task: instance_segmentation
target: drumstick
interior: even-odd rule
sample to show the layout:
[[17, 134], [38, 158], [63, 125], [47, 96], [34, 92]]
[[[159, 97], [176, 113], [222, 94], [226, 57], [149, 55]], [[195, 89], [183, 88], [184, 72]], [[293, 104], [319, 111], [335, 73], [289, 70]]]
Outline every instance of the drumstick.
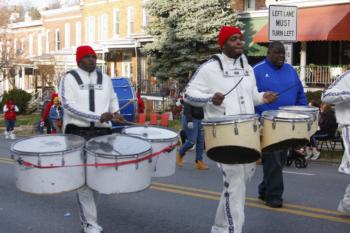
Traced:
[[285, 89], [276, 95], [279, 96], [284, 93], [288, 91], [298, 85], [298, 83], [295, 84]]
[[125, 120], [125, 123], [138, 126], [145, 126], [145, 125], [133, 122]]
[[226, 96], [236, 88], [242, 80], [244, 78], [242, 77], [234, 87], [225, 94], [223, 95]]
[[130, 99], [129, 102], [128, 102], [117, 110], [116, 112], [120, 112], [121, 110], [125, 108], [129, 105], [135, 101], [132, 99]]

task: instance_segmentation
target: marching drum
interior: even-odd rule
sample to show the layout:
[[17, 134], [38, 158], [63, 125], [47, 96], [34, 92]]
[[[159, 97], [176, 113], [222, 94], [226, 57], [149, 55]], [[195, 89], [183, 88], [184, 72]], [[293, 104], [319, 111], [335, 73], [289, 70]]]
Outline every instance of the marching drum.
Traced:
[[[85, 148], [87, 160], [87, 185], [91, 188], [101, 193], [106, 194], [126, 193], [140, 191], [148, 187], [151, 183], [150, 160], [145, 158], [151, 153], [151, 146], [147, 141], [134, 137], [116, 134], [91, 138], [86, 144]], [[119, 163], [113, 166], [107, 164]], [[89, 166], [92, 164], [96, 164], [96, 166]]]
[[[148, 126], [131, 126], [123, 129], [122, 132], [126, 134], [142, 138], [150, 142], [152, 146], [153, 153], [160, 151], [166, 147], [177, 144], [178, 138], [178, 134], [174, 131], [162, 127]], [[152, 168], [152, 177], [164, 177], [173, 175], [175, 173], [176, 165], [176, 150], [174, 149], [169, 152], [164, 152], [157, 156], [152, 159], [151, 170]]]
[[310, 115], [312, 115], [312, 124], [310, 132], [310, 136], [314, 134], [318, 129], [319, 113], [319, 108], [311, 106], [283, 106], [278, 109], [290, 112], [294, 112], [303, 114], [306, 113]]
[[273, 150], [287, 149], [291, 147], [296, 147], [305, 145], [309, 141], [310, 133], [312, 122], [312, 116], [307, 114], [303, 114], [292, 112], [288, 112], [280, 110], [272, 110], [270, 111], [266, 111], [262, 113], [263, 128], [262, 147], [262, 151], [265, 152]]
[[[12, 144], [11, 149], [11, 156], [19, 162], [15, 164], [15, 179], [17, 188], [24, 192], [35, 194], [55, 194], [74, 190], [79, 188], [85, 184], [85, 170], [84, 166], [68, 167], [63, 166], [76, 165], [84, 164], [83, 149], [85, 141], [82, 137], [74, 135], [46, 135], [44, 136], [36, 136], [18, 141]], [[34, 166], [23, 166], [23, 162], [29, 163]]]
[[226, 164], [241, 164], [254, 162], [260, 158], [261, 149], [260, 148], [260, 136], [258, 128], [258, 115], [252, 114], [240, 114], [238, 115], [227, 116], [223, 118], [210, 118], [207, 120], [203, 121], [206, 149], [207, 156], [214, 161]]

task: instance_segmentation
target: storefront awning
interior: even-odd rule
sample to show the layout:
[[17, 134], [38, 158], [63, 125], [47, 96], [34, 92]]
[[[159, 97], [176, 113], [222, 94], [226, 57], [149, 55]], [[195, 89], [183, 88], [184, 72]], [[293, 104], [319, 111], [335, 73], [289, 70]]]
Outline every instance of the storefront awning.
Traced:
[[[340, 4], [336, 5], [318, 7], [306, 8], [302, 8], [298, 10], [297, 29], [297, 41], [350, 41], [350, 4]], [[256, 33], [253, 39], [254, 43], [265, 43], [269, 42], [268, 37], [268, 24], [266, 24], [260, 31]]]

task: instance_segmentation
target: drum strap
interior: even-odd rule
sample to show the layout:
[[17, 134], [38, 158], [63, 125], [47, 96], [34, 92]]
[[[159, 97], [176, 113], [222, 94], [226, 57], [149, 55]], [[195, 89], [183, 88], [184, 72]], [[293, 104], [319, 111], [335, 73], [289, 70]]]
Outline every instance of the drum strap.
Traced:
[[[89, 85], [89, 110], [93, 112], [95, 112], [95, 86], [93, 85]], [[83, 84], [83, 83], [78, 73], [74, 70], [71, 70], [67, 72], [67, 74], [71, 74], [75, 79], [79, 86], [82, 86]], [[102, 77], [103, 79], [102, 72], [98, 69], [96, 69], [97, 75], [97, 85], [100, 86], [102, 85]], [[95, 125], [94, 122], [90, 122], [90, 127], [93, 128], [94, 128]]]
[[[216, 60], [219, 64], [221, 70], [223, 71], [223, 67], [221, 59], [218, 57], [220, 56], [214, 55], [210, 58]], [[244, 65], [243, 60], [241, 55], [240, 60], [240, 64], [242, 69], [244, 69]]]

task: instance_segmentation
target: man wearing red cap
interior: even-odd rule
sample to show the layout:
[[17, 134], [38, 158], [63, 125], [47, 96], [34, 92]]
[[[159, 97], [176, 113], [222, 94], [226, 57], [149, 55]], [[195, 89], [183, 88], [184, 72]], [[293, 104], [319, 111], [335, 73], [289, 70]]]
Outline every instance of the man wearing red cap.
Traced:
[[[119, 108], [117, 97], [113, 89], [111, 79], [96, 68], [96, 61], [97, 59], [95, 51], [89, 46], [79, 46], [76, 52], [77, 69], [69, 71], [62, 80], [60, 86], [60, 94], [64, 110], [63, 123], [63, 131], [67, 134], [74, 134], [82, 136], [87, 140], [94, 137], [111, 133], [111, 120], [121, 123], [124, 121], [123, 117], [117, 113]], [[96, 200], [98, 193], [85, 186], [78, 190], [78, 204], [80, 211], [80, 217], [84, 232], [89, 233], [100, 233], [102, 229], [97, 222], [97, 213]]]
[[[243, 49], [242, 34], [239, 28], [231, 26], [223, 26], [219, 32], [218, 41], [219, 45], [222, 50], [222, 54], [217, 54], [215, 59], [210, 59], [199, 67], [186, 88], [185, 101], [195, 106], [200, 106], [204, 107], [205, 119], [212, 118], [224, 118], [228, 115], [247, 114], [254, 114], [254, 106], [265, 103], [273, 102], [277, 97], [276, 93], [270, 92], [259, 93], [256, 84], [253, 69], [248, 63], [246, 58], [243, 54]], [[255, 161], [254, 163], [236, 164], [229, 164], [217, 163], [223, 175], [224, 183], [224, 187], [216, 214], [214, 226], [212, 226], [211, 233], [241, 233], [244, 221], [244, 209], [246, 188], [246, 184], [255, 172]]]

